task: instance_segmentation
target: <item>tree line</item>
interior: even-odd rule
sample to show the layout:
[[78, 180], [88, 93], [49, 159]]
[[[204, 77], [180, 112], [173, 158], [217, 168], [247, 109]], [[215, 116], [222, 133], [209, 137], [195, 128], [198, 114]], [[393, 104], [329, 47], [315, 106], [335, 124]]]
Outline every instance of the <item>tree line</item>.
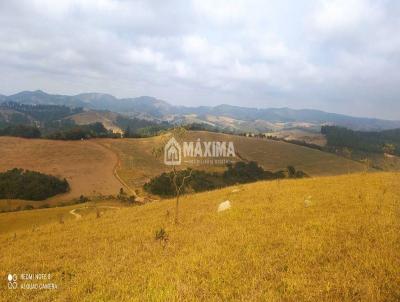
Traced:
[[36, 104], [34, 105], [15, 102], [10, 101], [8, 102], [4, 102], [0, 104], [0, 109], [13, 110], [22, 113], [31, 117], [37, 121], [42, 122], [57, 120], [79, 113], [83, 112], [83, 108], [79, 107], [74, 108], [65, 106], [55, 105]]
[[193, 170], [189, 169], [173, 172], [165, 172], [160, 175], [153, 178], [143, 186], [147, 192], [160, 196], [169, 197], [175, 196], [176, 192], [173, 182], [173, 178], [176, 177], [176, 182], [181, 184], [184, 177], [191, 175], [184, 186], [182, 193], [199, 192], [217, 189], [232, 185], [247, 183], [263, 180], [271, 180], [289, 178], [299, 178], [308, 177], [308, 175], [302, 171], [296, 169], [292, 166], [288, 166], [286, 170], [282, 170], [274, 172], [268, 171], [265, 170], [254, 161], [248, 162], [241, 161], [227, 164], [226, 169], [223, 173], [212, 173], [201, 170]]
[[52, 128], [52, 132], [47, 128], [41, 129], [35, 126], [25, 125], [11, 125], [4, 128], [0, 129], [0, 136], [10, 136], [28, 138], [41, 138], [59, 140], [75, 140], [95, 138], [115, 138], [121, 136], [105, 128], [102, 123], [95, 123], [84, 125], [76, 125], [74, 122], [68, 125], [64, 125], [60, 124], [60, 126]]

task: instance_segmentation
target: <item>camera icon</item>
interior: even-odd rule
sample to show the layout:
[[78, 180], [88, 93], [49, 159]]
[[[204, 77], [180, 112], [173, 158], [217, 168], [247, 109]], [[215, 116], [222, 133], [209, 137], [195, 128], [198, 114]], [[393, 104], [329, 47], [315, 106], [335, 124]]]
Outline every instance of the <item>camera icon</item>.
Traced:
[[17, 282], [16, 282], [18, 278], [16, 274], [8, 274], [7, 278], [8, 282], [8, 288], [11, 289], [16, 289], [17, 287]]

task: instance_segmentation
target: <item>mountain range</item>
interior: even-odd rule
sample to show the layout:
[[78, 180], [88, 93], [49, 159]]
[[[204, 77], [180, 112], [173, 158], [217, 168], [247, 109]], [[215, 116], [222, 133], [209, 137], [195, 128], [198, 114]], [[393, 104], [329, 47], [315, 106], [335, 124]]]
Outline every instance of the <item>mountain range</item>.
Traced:
[[152, 120], [167, 121], [175, 123], [204, 123], [213, 126], [232, 130], [258, 132], [278, 131], [288, 129], [306, 129], [310, 131], [319, 131], [320, 127], [327, 124], [341, 126], [357, 130], [382, 130], [400, 128], [400, 121], [356, 117], [310, 109], [297, 110], [288, 108], [252, 108], [228, 105], [190, 107], [184, 106], [175, 106], [165, 101], [149, 96], [144, 96], [133, 98], [117, 98], [109, 94], [97, 93], [84, 93], [72, 96], [66, 95], [49, 94], [40, 90], [34, 91], [24, 91], [8, 96], [0, 95], [0, 103], [9, 101], [27, 104], [65, 105], [71, 107], [81, 107], [88, 111], [92, 110], [101, 111], [110, 111], [133, 117]]

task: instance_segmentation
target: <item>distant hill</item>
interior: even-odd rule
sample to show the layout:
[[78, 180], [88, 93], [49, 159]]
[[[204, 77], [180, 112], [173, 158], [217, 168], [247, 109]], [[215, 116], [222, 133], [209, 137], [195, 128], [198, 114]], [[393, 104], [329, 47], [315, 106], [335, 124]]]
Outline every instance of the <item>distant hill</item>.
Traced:
[[[57, 101], [52, 101], [48, 96], [44, 96], [48, 103], [37, 103], [40, 98], [45, 93], [41, 92], [35, 92], [29, 102], [17, 102], [14, 100], [21, 100], [23, 93], [11, 100], [8, 99], [0, 104], [0, 136], [6, 135], [21, 136], [16, 134], [22, 131], [15, 131], [12, 129], [24, 127], [22, 133], [33, 128], [39, 131], [39, 137], [53, 138], [53, 134], [68, 131], [74, 131], [79, 129], [85, 131], [94, 125], [100, 123], [105, 128], [101, 132], [107, 133], [107, 137], [116, 137], [113, 135], [124, 134], [129, 128], [129, 136], [147, 136], [173, 125], [155, 120], [143, 119], [135, 117], [131, 117], [107, 110], [85, 109], [82, 107], [68, 106], [60, 101], [61, 98], [56, 98]], [[85, 96], [86, 102], [97, 98], [94, 96]], [[21, 137], [32, 137], [25, 135]]]
[[48, 94], [40, 90], [35, 91], [25, 91], [5, 97], [0, 96], [0, 100], [11, 101], [28, 104], [46, 104], [63, 105], [98, 110], [107, 110], [147, 119], [166, 120], [177, 123], [202, 122], [215, 126], [243, 132], [266, 132], [287, 129], [305, 129], [309, 131], [318, 131], [322, 125], [335, 125], [363, 131], [382, 130], [400, 128], [400, 121], [356, 117], [308, 109], [297, 110], [288, 108], [251, 108], [228, 105], [224, 104], [212, 107], [208, 106], [193, 107], [177, 106], [172, 105], [165, 101], [148, 96], [119, 99], [109, 94], [97, 93], [84, 93], [73, 96]]

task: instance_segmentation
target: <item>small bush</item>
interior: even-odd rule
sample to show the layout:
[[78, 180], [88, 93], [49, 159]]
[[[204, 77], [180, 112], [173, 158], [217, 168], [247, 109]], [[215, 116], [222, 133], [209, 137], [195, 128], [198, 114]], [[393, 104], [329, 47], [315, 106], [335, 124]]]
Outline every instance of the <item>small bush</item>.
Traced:
[[97, 206], [96, 209], [96, 218], [100, 218], [101, 217], [101, 213], [99, 208]]
[[134, 204], [136, 201], [136, 196], [132, 195], [131, 195], [128, 200], [129, 205], [130, 204]]
[[155, 239], [160, 242], [160, 243], [165, 245], [168, 241], [168, 235], [164, 228], [160, 228], [160, 229], [156, 231], [155, 235]]
[[26, 205], [24, 208], [24, 210], [31, 210], [35, 208], [31, 205]]
[[79, 199], [79, 203], [84, 203], [89, 201], [89, 198], [83, 195], [80, 195]]

